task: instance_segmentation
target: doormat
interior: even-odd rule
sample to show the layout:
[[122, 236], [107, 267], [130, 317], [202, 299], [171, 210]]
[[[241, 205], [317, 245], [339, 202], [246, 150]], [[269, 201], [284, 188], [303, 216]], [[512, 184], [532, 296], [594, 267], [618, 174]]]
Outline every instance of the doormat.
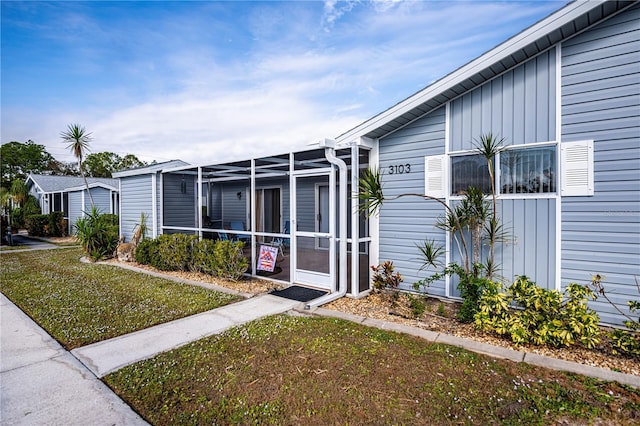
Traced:
[[307, 302], [318, 298], [326, 294], [328, 292], [294, 285], [289, 287], [282, 290], [272, 291], [270, 294], [284, 298], [298, 301], [303, 302]]

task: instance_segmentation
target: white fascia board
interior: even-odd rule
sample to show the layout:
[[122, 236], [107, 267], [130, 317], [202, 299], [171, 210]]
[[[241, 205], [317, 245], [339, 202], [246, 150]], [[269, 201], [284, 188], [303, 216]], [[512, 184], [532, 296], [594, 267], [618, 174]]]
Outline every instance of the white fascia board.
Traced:
[[353, 129], [335, 139], [339, 142], [356, 138], [380, 127], [390, 121], [425, 103], [450, 88], [505, 58], [515, 53], [530, 44], [604, 3], [607, 0], [592, 0], [588, 1], [576, 1], [571, 3], [530, 27], [444, 77], [421, 91], [390, 108]]
[[29, 185], [28, 184], [30, 180], [37, 189], [37, 192], [43, 194], [47, 192], [34, 180], [31, 174], [30, 174], [25, 181], [25, 184]]
[[166, 169], [169, 169], [179, 167], [186, 167], [190, 165], [182, 160], [172, 160], [167, 162], [157, 164], [153, 164], [146, 166], [132, 169], [124, 170], [112, 173], [112, 177], [116, 179], [119, 178], [133, 176], [152, 174], [158, 171], [162, 172]]
[[[98, 187], [118, 192], [118, 188], [115, 187], [104, 183], [99, 182], [95, 182], [93, 183], [89, 183], [89, 189], [92, 189]], [[86, 190], [88, 188], [84, 185], [79, 186], [67, 188], [62, 192], [70, 192]]]

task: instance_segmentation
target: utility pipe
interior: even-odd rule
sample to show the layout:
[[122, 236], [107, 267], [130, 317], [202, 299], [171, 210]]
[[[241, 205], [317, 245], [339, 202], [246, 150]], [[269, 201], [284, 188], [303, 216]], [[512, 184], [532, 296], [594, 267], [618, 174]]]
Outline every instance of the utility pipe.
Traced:
[[329, 163], [337, 166], [339, 170], [339, 222], [340, 226], [339, 237], [339, 287], [337, 292], [331, 293], [311, 301], [305, 305], [305, 309], [310, 309], [325, 304], [342, 297], [347, 293], [347, 248], [348, 250], [347, 233], [347, 181], [348, 169], [346, 163], [335, 155], [335, 141], [330, 139], [325, 139], [319, 142], [320, 146], [325, 148], [325, 156]]

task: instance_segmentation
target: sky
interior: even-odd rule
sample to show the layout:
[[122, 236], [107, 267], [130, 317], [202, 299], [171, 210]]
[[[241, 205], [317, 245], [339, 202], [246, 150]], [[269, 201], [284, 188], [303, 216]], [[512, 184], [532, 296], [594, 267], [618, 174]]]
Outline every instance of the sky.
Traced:
[[325, 138], [334, 138], [405, 99], [562, 7], [567, 1], [334, 1], [179, 1], [153, 1], [54, 2], [2, 0], [1, 6], [0, 75], [1, 92], [0, 143], [31, 140], [42, 145], [59, 161], [74, 161], [59, 134], [74, 122], [92, 132], [91, 152], [111, 151], [122, 155], [133, 154], [146, 162], [178, 159], [201, 165], [296, 150]]

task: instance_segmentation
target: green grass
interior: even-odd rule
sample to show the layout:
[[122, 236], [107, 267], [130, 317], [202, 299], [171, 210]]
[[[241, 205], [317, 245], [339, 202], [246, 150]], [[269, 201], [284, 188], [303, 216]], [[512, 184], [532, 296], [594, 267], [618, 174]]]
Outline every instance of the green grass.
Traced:
[[212, 424], [296, 424], [314, 425], [337, 424], [533, 424], [544, 425], [558, 423], [568, 424], [598, 422], [602, 424], [634, 424], [640, 417], [640, 392], [614, 383], [607, 383], [532, 366], [494, 359], [449, 346], [434, 344], [410, 336], [363, 326], [342, 320], [278, 315], [242, 326], [125, 368], [107, 376], [104, 381], [153, 425]]
[[108, 265], [85, 264], [78, 261], [84, 253], [79, 249], [63, 249], [1, 254], [0, 290], [68, 349], [74, 348], [146, 328], [158, 324], [219, 307], [238, 300], [236, 296], [230, 295], [126, 270]]
[[[278, 315], [247, 324], [122, 369], [107, 376], [104, 381], [153, 425], [210, 424], [283, 424], [287, 425], [364, 424], [508, 424], [637, 424], [640, 417], [640, 392], [627, 387], [513, 362], [497, 360], [453, 347], [430, 343], [414, 337], [336, 319]], [[1, 258], [0, 290], [17, 304], [69, 349], [216, 307], [234, 301], [234, 297], [125, 270], [113, 266], [80, 263], [81, 250], [69, 249], [3, 254]]]

